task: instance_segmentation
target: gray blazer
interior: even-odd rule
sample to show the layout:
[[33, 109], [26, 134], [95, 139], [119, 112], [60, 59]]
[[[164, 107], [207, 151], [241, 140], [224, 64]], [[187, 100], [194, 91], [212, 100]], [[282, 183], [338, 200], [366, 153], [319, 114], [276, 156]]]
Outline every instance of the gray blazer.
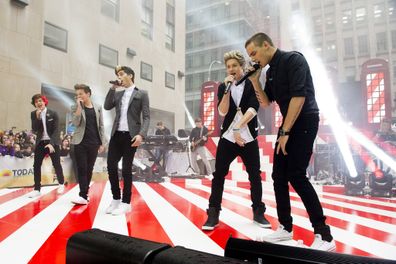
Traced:
[[[76, 129], [74, 133], [72, 138], [71, 143], [75, 145], [80, 144], [84, 136], [86, 125], [86, 119], [85, 112], [83, 109], [80, 116], [74, 114], [76, 113], [77, 107], [78, 106], [74, 105], [71, 107], [72, 113], [72, 122], [76, 127]], [[95, 112], [98, 130], [102, 146], [106, 143], [104, 130], [103, 115], [103, 111], [101, 106], [99, 105], [93, 104]]]
[[[147, 91], [142, 90], [135, 88], [132, 94], [129, 102], [129, 106], [127, 114], [127, 118], [129, 130], [130, 135], [132, 138], [138, 134], [144, 137], [146, 136], [148, 131], [150, 119], [149, 99]], [[110, 89], [105, 99], [104, 105], [104, 109], [109, 110], [115, 107], [116, 113], [112, 129], [111, 136], [113, 136], [119, 126], [122, 97], [123, 97], [125, 91], [120, 91], [116, 92], [115, 89]], [[144, 119], [142, 123], [141, 117]]]

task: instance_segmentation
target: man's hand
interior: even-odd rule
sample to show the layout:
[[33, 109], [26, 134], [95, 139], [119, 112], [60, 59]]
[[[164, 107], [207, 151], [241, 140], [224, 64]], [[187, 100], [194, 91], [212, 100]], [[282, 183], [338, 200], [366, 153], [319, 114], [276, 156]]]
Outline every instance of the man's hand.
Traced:
[[278, 145], [277, 147], [276, 154], [279, 154], [279, 150], [281, 149], [283, 154], [286, 155], [287, 155], [286, 149], [286, 145], [289, 138], [289, 136], [287, 135], [283, 136], [280, 136], [277, 141], [278, 141]]
[[49, 149], [49, 153], [54, 153], [55, 151], [54, 147], [50, 144], [48, 144], [44, 147]]
[[203, 141], [207, 141], [207, 137], [205, 136], [202, 137]]
[[36, 108], [36, 117], [37, 119], [41, 119], [41, 114], [42, 110], [38, 108], [37, 110]]
[[233, 131], [233, 133], [235, 140], [235, 144], [236, 142], [239, 146], [243, 147], [245, 145], [245, 141], [241, 136], [240, 132], [238, 131]]
[[136, 147], [140, 146], [140, 145], [143, 140], [142, 136], [138, 134], [139, 135], [134, 136], [132, 140], [131, 141], [132, 144], [131, 145], [132, 147]]
[[98, 153], [103, 153], [105, 149], [105, 148], [102, 144], [100, 147], [99, 145]]

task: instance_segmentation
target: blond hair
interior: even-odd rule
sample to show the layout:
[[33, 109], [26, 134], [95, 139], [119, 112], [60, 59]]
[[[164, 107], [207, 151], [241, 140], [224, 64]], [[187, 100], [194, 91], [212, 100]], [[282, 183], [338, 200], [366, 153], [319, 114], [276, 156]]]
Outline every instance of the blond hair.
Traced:
[[226, 52], [224, 55], [224, 63], [226, 64], [228, 60], [233, 59], [237, 60], [241, 67], [244, 67], [246, 61], [242, 53], [238, 50], [231, 50], [233, 51]]

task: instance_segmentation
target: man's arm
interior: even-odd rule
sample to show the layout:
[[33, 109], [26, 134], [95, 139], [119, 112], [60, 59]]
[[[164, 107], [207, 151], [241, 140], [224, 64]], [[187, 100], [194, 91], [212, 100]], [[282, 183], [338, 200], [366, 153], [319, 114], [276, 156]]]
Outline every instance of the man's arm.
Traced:
[[259, 79], [260, 79], [262, 69], [261, 69], [259, 70], [258, 70], [253, 74], [249, 78], [252, 83], [256, 97], [260, 105], [260, 106], [264, 108], [269, 106], [270, 104], [271, 103], [263, 89], [261, 83]]
[[220, 116], [224, 116], [228, 113], [230, 101], [230, 92], [224, 93], [226, 87], [224, 83], [219, 86], [218, 97], [219, 101], [218, 108], [219, 114]]
[[42, 120], [37, 118], [36, 111], [35, 111], [31, 112], [32, 131], [36, 134], [37, 134], [41, 127], [41, 130], [43, 126], [42, 125]]
[[104, 104], [104, 109], [106, 110], [110, 110], [115, 107], [116, 103], [115, 102], [115, 92], [116, 94], [115, 88], [110, 88], [106, 96]]
[[142, 113], [143, 121], [140, 132], [139, 133], [142, 137], [146, 137], [148, 131], [150, 120], [150, 116], [149, 99], [148, 94], [147, 92], [143, 92], [142, 99]]
[[77, 105], [73, 105], [71, 106], [72, 116], [72, 124], [76, 126], [76, 127], [80, 125], [81, 123], [81, 115], [82, 117], [81, 112], [82, 112], [81, 107], [78, 107]]

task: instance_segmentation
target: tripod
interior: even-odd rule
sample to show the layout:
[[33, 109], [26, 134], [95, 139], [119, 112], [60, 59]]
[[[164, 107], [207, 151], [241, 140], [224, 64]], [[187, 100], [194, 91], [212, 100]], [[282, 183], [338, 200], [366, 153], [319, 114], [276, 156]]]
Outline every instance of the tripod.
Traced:
[[196, 172], [192, 166], [191, 165], [191, 151], [190, 149], [191, 143], [190, 141], [186, 141], [188, 142], [187, 145], [187, 152], [188, 166], [185, 172], [187, 172], [191, 169], [192, 170], [192, 174], [196, 174]]

